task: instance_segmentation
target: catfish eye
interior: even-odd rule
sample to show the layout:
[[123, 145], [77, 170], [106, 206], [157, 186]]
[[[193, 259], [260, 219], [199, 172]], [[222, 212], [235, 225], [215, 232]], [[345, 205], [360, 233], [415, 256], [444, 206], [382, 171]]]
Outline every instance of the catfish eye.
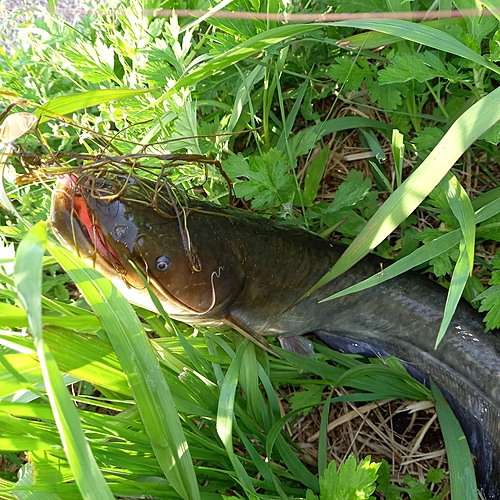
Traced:
[[171, 260], [167, 256], [161, 255], [163, 256], [158, 257], [156, 263], [156, 267], [158, 271], [164, 271], [168, 270], [171, 266]]

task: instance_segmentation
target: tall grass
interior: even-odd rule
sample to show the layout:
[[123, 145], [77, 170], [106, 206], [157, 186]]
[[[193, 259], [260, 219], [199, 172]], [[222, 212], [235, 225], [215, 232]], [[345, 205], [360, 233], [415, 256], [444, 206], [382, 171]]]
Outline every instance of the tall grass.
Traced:
[[[193, 328], [129, 305], [105, 279], [57, 246], [42, 221], [47, 218], [50, 192], [45, 185], [13, 186], [11, 172], [34, 171], [50, 157], [49, 174], [74, 167], [87, 152], [105, 155], [191, 153], [220, 158], [242, 204], [323, 234], [335, 233], [351, 246], [323, 282], [345, 271], [370, 250], [399, 259], [390, 268], [358, 287], [366, 287], [418, 266], [433, 271], [450, 290], [439, 341], [462, 294], [471, 299], [483, 298], [482, 308], [489, 311], [488, 327], [498, 327], [498, 290], [484, 287], [496, 265], [491, 256], [499, 240], [498, 113], [498, 18], [489, 16], [422, 22], [380, 19], [309, 24], [209, 18], [199, 23], [183, 18], [143, 17], [140, 3], [131, 2], [129, 11], [98, 11], [75, 29], [48, 15], [19, 26], [20, 46], [12, 56], [3, 54], [0, 95], [39, 117], [37, 131], [18, 140], [19, 147], [32, 154], [9, 159], [1, 190], [13, 203], [23, 219], [1, 209], [0, 340], [0, 448], [11, 462], [23, 468], [23, 478], [5, 472], [0, 485], [2, 498], [22, 497], [26, 489], [67, 498], [149, 497], [217, 500], [229, 495], [244, 498], [301, 498], [321, 490], [314, 468], [303, 463], [283, 427], [312, 407], [325, 407], [316, 469], [326, 470], [327, 410], [338, 398], [326, 396], [343, 379], [357, 392], [340, 398], [366, 401], [403, 396], [433, 401], [431, 393], [408, 376], [395, 362], [362, 361], [321, 348], [318, 357], [309, 360], [286, 352], [278, 360], [229, 332]], [[201, 185], [210, 201], [225, 204], [229, 200], [226, 180], [216, 168], [184, 164], [171, 169], [171, 179], [186, 190]], [[306, 388], [318, 385], [325, 393], [283, 415], [284, 385]], [[342, 144], [363, 146], [369, 160], [355, 165], [362, 173], [345, 175], [345, 152], [334, 158]], [[466, 449], [449, 448], [451, 475], [470, 477]], [[473, 479], [454, 487], [453, 498], [470, 498]], [[295, 7], [271, 2], [257, 6], [261, 12], [293, 11]], [[383, 1], [380, 10], [408, 9], [408, 3]], [[447, 429], [457, 429], [446, 410], [440, 415]], [[244, 10], [256, 9], [255, 3], [242, 2]], [[28, 463], [18, 458], [25, 451]], [[470, 272], [475, 267], [481, 281]]]

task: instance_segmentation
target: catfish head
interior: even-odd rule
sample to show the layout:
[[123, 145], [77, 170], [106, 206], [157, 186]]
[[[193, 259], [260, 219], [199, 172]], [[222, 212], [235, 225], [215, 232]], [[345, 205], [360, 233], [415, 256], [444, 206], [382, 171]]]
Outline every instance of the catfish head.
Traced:
[[53, 193], [51, 214], [53, 231], [58, 239], [65, 247], [79, 255], [114, 283], [128, 300], [147, 309], [156, 310], [139, 273], [147, 280], [169, 314], [175, 318], [193, 323], [216, 324], [223, 322], [227, 311], [244, 287], [245, 274], [233, 249], [225, 248], [217, 230], [217, 224], [207, 224], [203, 215], [210, 209], [210, 220], [219, 220], [228, 216], [213, 212], [213, 206], [187, 199], [178, 202], [167, 187], [160, 192], [154, 182], [124, 177], [104, 178], [85, 176], [78, 178], [63, 176]]

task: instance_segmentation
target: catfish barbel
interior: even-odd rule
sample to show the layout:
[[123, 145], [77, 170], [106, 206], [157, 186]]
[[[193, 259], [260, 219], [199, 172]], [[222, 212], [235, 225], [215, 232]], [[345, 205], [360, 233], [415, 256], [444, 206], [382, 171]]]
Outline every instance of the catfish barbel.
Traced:
[[444, 392], [467, 437], [471, 451], [477, 459], [476, 474], [478, 486], [487, 499], [500, 499], [500, 338], [498, 332], [485, 333], [481, 317], [467, 302], [461, 301], [445, 336], [438, 348], [433, 349], [446, 302], [446, 292], [441, 286], [412, 271], [372, 288], [323, 303], [319, 301], [377, 273], [386, 262], [374, 255], [367, 256], [346, 273], [327, 284], [303, 300], [298, 300], [330, 270], [345, 249], [303, 230], [286, 228], [262, 217], [188, 198], [175, 201], [174, 195], [166, 183], [156, 185], [151, 181], [122, 177], [113, 179], [84, 176], [76, 180], [66, 175], [55, 190], [52, 201], [52, 228], [61, 243], [94, 265], [96, 269], [109, 278], [132, 303], [156, 310], [131, 261], [146, 276], [168, 314], [187, 323], [230, 326], [265, 348], [264, 336], [278, 336], [285, 339], [313, 332], [330, 346], [341, 351], [374, 356], [391, 354], [402, 360], [411, 375], [431, 377]]

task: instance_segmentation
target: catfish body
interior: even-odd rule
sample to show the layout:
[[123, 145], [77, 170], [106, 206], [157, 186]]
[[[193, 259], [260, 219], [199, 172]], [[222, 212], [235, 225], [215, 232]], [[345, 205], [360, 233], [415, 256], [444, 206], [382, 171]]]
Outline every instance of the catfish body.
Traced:
[[[130, 261], [146, 275], [168, 313], [173, 317], [189, 323], [212, 325], [223, 324], [234, 328], [258, 343], [267, 335], [285, 337], [314, 332], [329, 345], [341, 351], [368, 355], [391, 354], [403, 361], [412, 375], [431, 377], [444, 391], [467, 436], [471, 450], [477, 460], [477, 482], [486, 499], [500, 498], [500, 338], [498, 332], [485, 333], [481, 317], [469, 304], [461, 301], [442, 343], [434, 350], [446, 300], [446, 290], [419, 274], [410, 272], [372, 288], [323, 303], [319, 301], [379, 272], [386, 262], [375, 256], [368, 256], [344, 274], [321, 288], [304, 300], [298, 300], [330, 270], [345, 249], [302, 230], [285, 228], [269, 220], [230, 208], [226, 209], [196, 200], [180, 202], [181, 212], [166, 197], [154, 202], [133, 199], [150, 184], [131, 184], [120, 197], [108, 197], [119, 190], [107, 179], [80, 182], [77, 189], [76, 199], [84, 203], [75, 203], [75, 187], [67, 179], [53, 192], [52, 223], [55, 234], [63, 244], [89, 260], [116, 284], [123, 294], [132, 301], [148, 308], [155, 309]], [[92, 216], [93, 232], [86, 222]]]

